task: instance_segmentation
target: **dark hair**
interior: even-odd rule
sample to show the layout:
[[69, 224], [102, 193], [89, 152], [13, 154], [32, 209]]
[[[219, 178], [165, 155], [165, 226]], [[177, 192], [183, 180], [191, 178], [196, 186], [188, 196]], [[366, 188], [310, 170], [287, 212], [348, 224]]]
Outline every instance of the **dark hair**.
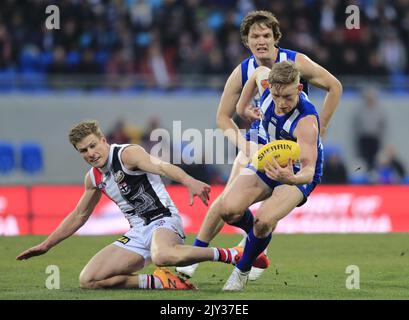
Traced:
[[277, 44], [280, 39], [282, 35], [279, 26], [278, 20], [275, 15], [268, 11], [259, 10], [257, 11], [252, 11], [247, 14], [243, 20], [240, 27], [240, 35], [243, 43], [245, 47], [248, 47], [248, 37], [251, 26], [255, 24], [255, 23], [260, 24], [264, 24], [273, 31], [273, 35]]

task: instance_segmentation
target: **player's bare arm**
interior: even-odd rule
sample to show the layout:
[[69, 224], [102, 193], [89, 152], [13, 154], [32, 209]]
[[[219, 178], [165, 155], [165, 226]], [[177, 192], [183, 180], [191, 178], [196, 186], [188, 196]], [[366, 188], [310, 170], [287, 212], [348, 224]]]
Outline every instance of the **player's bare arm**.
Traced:
[[241, 70], [241, 66], [239, 64], [233, 71], [230, 75], [226, 83], [221, 97], [216, 116], [216, 120], [217, 126], [223, 130], [238, 128], [232, 119], [235, 112], [236, 105], [239, 99], [242, 88]]
[[313, 116], [307, 116], [299, 121], [293, 135], [297, 137], [297, 141], [300, 146], [301, 151], [300, 156], [301, 170], [296, 174], [294, 174], [293, 167], [293, 163], [290, 159], [286, 167], [281, 167], [273, 157], [271, 164], [267, 162], [265, 169], [266, 175], [272, 179], [290, 185], [298, 185], [311, 183], [313, 179], [317, 157], [317, 148], [318, 124], [316, 118]]
[[148, 154], [142, 146], [133, 145], [124, 149], [122, 153], [122, 160], [126, 168], [130, 170], [140, 170], [167, 177], [174, 181], [181, 183], [187, 187], [190, 195], [190, 205], [192, 205], [194, 196], [198, 196], [202, 200], [205, 205], [208, 205], [210, 186], [200, 181], [195, 179], [189, 175], [180, 168], [167, 162], [161, 160]]
[[320, 135], [324, 137], [332, 116], [338, 106], [342, 92], [342, 83], [324, 68], [310, 59], [310, 58], [303, 54], [297, 54], [295, 62], [303, 78], [313, 85], [324, 90], [328, 91], [323, 104], [323, 109], [320, 115], [320, 120], [321, 124], [320, 131]]
[[250, 122], [260, 119], [261, 115], [259, 108], [253, 106], [252, 101], [253, 97], [258, 93], [262, 94], [264, 90], [261, 83], [263, 79], [267, 79], [269, 70], [271, 70], [266, 67], [262, 66], [257, 68], [249, 79], [246, 83], [243, 89], [236, 107], [236, 111], [240, 117]]
[[[270, 69], [264, 66], [261, 66], [256, 69], [252, 75], [246, 83], [242, 91], [238, 102], [236, 106], [236, 111], [239, 116], [247, 121], [252, 122], [258, 119], [261, 119], [262, 115], [261, 110], [257, 107], [252, 104], [253, 98], [258, 92], [261, 96], [265, 89], [264, 80], [268, 79], [268, 75], [270, 71]], [[255, 142], [247, 141], [243, 137], [239, 137], [237, 147], [247, 155], [250, 159], [254, 153], [258, 148]]]
[[240, 132], [238, 127], [235, 123], [232, 118], [236, 110], [236, 106], [241, 94], [242, 88], [241, 70], [241, 66], [239, 64], [234, 70], [229, 77], [225, 85], [223, 93], [219, 104], [217, 113], [216, 118], [217, 126], [222, 129], [224, 134], [232, 144], [236, 146], [240, 149], [245, 149], [246, 141], [243, 136]]
[[236, 107], [236, 111], [240, 117], [249, 121], [250, 122], [260, 119], [262, 115], [260, 109], [254, 106], [252, 102], [253, 97], [258, 93], [262, 95], [264, 91], [268, 88], [268, 76], [270, 71], [269, 67], [261, 66], [256, 69], [252, 75], [246, 83], [243, 89]]
[[88, 173], [86, 174], [84, 183], [85, 187], [85, 190], [76, 207], [61, 223], [57, 228], [44, 242], [25, 251], [18, 255], [16, 259], [19, 260], [24, 260], [35, 256], [44, 254], [60, 242], [74, 234], [79, 228], [83, 226], [90, 216], [101, 197], [101, 192], [93, 186]]

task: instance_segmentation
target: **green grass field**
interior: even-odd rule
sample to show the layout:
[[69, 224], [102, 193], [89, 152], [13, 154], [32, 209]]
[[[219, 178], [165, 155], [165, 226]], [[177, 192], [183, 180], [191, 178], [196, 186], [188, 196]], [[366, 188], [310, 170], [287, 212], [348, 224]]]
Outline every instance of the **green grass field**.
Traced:
[[[16, 255], [25, 249], [42, 241], [45, 237], [35, 236], [13, 237], [0, 237], [0, 299], [147, 299], [152, 300], [175, 299], [189, 300], [258, 299], [268, 300], [281, 299], [409, 299], [409, 234], [339, 234], [335, 235], [274, 235], [269, 249], [270, 267], [257, 282], [249, 282], [245, 291], [238, 293], [226, 293], [221, 290], [233, 267], [220, 263], [202, 263], [191, 281], [199, 287], [198, 291], [101, 290], [92, 291], [79, 289], [78, 284], [78, 276], [82, 268], [97, 251], [117, 238], [113, 236], [85, 237], [73, 237], [64, 241], [45, 255], [24, 261], [15, 261]], [[50, 275], [45, 272], [47, 265], [56, 265], [60, 268], [61, 285], [60, 290], [48, 290], [45, 286], [46, 278]], [[359, 266], [360, 276], [360, 289], [346, 289], [347, 274], [345, 269], [350, 265]], [[240, 240], [240, 235], [224, 235], [218, 237], [213, 244], [220, 246], [232, 246]], [[142, 271], [147, 274], [153, 270], [152, 265]], [[187, 244], [192, 243], [193, 237], [188, 237]]]

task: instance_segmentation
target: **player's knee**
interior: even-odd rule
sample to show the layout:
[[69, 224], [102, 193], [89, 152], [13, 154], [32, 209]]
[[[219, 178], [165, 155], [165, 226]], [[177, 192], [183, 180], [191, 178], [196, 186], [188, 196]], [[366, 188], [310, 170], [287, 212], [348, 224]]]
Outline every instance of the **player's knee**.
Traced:
[[278, 222], [277, 220], [273, 218], [261, 217], [256, 217], [254, 221], [254, 230], [255, 236], [260, 237], [264, 237], [266, 236], [274, 230]]
[[237, 211], [237, 212], [230, 213], [223, 216], [223, 220], [228, 224], [233, 224], [237, 222], [242, 218], [243, 212], [241, 212]]
[[176, 256], [172, 254], [173, 250], [169, 248], [167, 249], [161, 249], [153, 250], [151, 254], [152, 263], [159, 267], [172, 266], [177, 264], [177, 258]]
[[236, 222], [239, 221], [243, 214], [243, 210], [242, 209], [238, 207], [236, 203], [232, 201], [228, 201], [227, 199], [223, 198], [221, 199], [220, 208], [220, 215], [221, 217], [226, 223], [231, 224]]
[[93, 278], [93, 277], [86, 273], [82, 272], [81, 273], [79, 277], [79, 285], [81, 289], [95, 289], [96, 287], [96, 282]]

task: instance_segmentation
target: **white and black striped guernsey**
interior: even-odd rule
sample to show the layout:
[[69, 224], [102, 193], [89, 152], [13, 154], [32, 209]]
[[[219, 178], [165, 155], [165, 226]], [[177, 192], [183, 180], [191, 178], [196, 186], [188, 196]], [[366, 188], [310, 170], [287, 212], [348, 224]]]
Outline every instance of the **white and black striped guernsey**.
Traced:
[[93, 185], [99, 189], [113, 201], [117, 204], [129, 222], [131, 227], [145, 225], [163, 217], [167, 217], [178, 214], [178, 211], [170, 197], [159, 175], [137, 170], [128, 170], [123, 164], [121, 157], [122, 152], [129, 144], [120, 145], [112, 144], [109, 151], [109, 156], [107, 164], [102, 168], [98, 169], [93, 167], [88, 171]]

